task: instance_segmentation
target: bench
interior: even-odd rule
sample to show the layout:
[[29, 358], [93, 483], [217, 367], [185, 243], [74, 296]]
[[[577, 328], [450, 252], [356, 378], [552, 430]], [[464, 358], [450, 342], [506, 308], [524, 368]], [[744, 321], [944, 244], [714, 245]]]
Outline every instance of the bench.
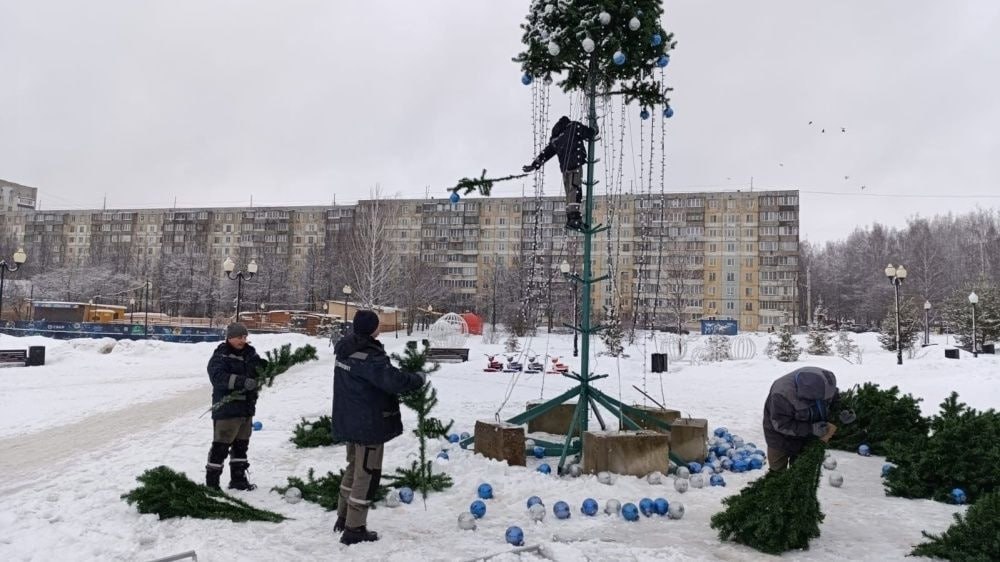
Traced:
[[0, 364], [19, 363], [26, 366], [28, 361], [28, 354], [26, 350], [0, 350]]
[[428, 358], [432, 361], [442, 363], [456, 363], [468, 361], [469, 352], [469, 348], [430, 348], [428, 351]]

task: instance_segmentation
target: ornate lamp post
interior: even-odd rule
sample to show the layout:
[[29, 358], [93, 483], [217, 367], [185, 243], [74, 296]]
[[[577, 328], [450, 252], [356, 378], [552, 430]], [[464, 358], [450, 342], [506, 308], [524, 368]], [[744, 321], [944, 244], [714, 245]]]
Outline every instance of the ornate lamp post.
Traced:
[[976, 322], [976, 306], [979, 300], [978, 296], [975, 292], [971, 292], [968, 297], [968, 299], [972, 307], [972, 349], [974, 358], [978, 357], [977, 345]]
[[246, 270], [235, 271], [235, 262], [228, 256], [223, 263], [223, 268], [226, 275], [229, 279], [237, 281], [238, 285], [236, 303], [236, 310], [235, 321], [238, 322], [240, 317], [242, 294], [242, 284], [244, 280], [250, 281], [256, 274], [259, 269], [254, 259], [247, 264]]
[[929, 313], [932, 307], [931, 303], [926, 299], [923, 306], [924, 310], [924, 345], [925, 347], [930, 345], [929, 338]]
[[578, 358], [578, 333], [576, 326], [578, 323], [578, 295], [577, 297], [578, 285], [575, 273], [571, 274], [571, 267], [567, 260], [564, 259], [560, 265], [560, 270], [564, 276], [571, 278], [573, 283], [574, 318], [573, 331], [573, 356]]
[[906, 269], [901, 265], [895, 267], [890, 263], [884, 270], [886, 276], [894, 288], [895, 297], [896, 337], [897, 365], [902, 365], [901, 333], [899, 291], [901, 286], [907, 275]]
[[349, 285], [345, 285], [342, 290], [344, 297], [344, 316], [343, 321], [346, 322], [348, 321], [348, 300], [353, 291], [352, 287]]
[[18, 270], [21, 265], [25, 263], [27, 256], [23, 249], [19, 248], [13, 255], [13, 265], [9, 264], [5, 259], [0, 259], [0, 320], [2, 320], [3, 302], [3, 289], [5, 274], [7, 271], [14, 272]]

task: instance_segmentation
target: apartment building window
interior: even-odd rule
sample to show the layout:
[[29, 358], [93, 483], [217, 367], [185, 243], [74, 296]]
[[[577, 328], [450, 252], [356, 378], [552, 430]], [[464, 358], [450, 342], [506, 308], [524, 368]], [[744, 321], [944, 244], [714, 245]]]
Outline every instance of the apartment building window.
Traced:
[[748, 297], [752, 297], [752, 288], [747, 287], [746, 289], [745, 287], [745, 296]]
[[750, 302], [746, 302], [744, 307], [745, 311], [753, 311], [753, 304]]
[[726, 281], [729, 282], [735, 282], [735, 273], [733, 272], [727, 272], [726, 275]]
[[745, 281], [748, 282], [752, 282], [752, 273], [745, 273]]

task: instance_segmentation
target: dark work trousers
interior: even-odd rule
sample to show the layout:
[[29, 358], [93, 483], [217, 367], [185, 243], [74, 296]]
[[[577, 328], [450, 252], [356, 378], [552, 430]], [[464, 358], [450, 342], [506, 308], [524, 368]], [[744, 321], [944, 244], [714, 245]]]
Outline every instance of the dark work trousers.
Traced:
[[563, 177], [564, 189], [566, 197], [566, 213], [580, 212], [580, 207], [582, 200], [582, 168], [576, 168], [576, 169], [563, 172]]
[[338, 504], [338, 517], [345, 517], [347, 528], [356, 528], [365, 526], [369, 507], [379, 487], [381, 475], [384, 448], [384, 444], [366, 445], [348, 442], [346, 446], [346, 457], [348, 465], [343, 476]]
[[768, 463], [770, 471], [781, 471], [785, 470], [794, 462], [798, 455], [791, 455], [784, 451], [770, 447], [767, 448]]
[[247, 464], [247, 454], [248, 444], [252, 431], [252, 420], [249, 416], [216, 420], [213, 420], [213, 441], [206, 467], [207, 470], [221, 472], [223, 468], [223, 463], [228, 455], [232, 445], [232, 457], [229, 464], [243, 465]]

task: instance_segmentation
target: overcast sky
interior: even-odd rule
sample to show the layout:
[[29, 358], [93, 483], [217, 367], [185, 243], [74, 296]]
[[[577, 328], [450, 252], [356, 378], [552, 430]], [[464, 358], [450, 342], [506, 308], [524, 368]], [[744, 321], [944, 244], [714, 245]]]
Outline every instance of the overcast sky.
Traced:
[[[42, 208], [94, 208], [106, 197], [112, 207], [218, 205], [267, 204], [320, 204], [364, 198], [372, 184], [403, 197], [446, 196], [445, 187], [486, 167], [492, 176], [513, 173], [532, 158], [531, 88], [520, 85], [518, 67], [510, 60], [518, 51], [528, 0], [235, 1], [195, 0], [0, 0], [0, 178], [40, 188]], [[677, 0], [665, 2], [664, 25], [680, 42], [668, 68], [676, 116], [667, 124], [668, 191], [745, 189], [753, 176], [755, 188], [802, 189], [802, 237], [816, 242], [845, 237], [854, 227], [877, 221], [900, 226], [908, 217], [1000, 205], [1000, 0], [769, 0]], [[566, 96], [553, 88], [553, 119], [566, 107]], [[512, 182], [497, 191], [506, 195], [521, 194], [522, 184]], [[556, 173], [551, 173], [546, 194], [560, 194]]]

